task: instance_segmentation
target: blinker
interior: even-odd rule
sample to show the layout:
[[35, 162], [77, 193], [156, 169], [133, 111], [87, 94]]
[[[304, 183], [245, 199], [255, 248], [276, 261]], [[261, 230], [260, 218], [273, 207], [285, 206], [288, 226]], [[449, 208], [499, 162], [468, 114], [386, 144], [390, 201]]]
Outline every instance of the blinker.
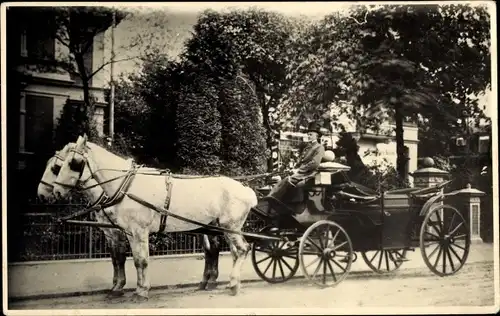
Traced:
[[51, 169], [52, 173], [57, 176], [60, 171], [61, 167], [60, 165], [54, 165]]
[[85, 166], [85, 162], [83, 160], [81, 161], [75, 160], [77, 159], [73, 159], [69, 162], [69, 166], [72, 171], [77, 172], [81, 175], [83, 172]]

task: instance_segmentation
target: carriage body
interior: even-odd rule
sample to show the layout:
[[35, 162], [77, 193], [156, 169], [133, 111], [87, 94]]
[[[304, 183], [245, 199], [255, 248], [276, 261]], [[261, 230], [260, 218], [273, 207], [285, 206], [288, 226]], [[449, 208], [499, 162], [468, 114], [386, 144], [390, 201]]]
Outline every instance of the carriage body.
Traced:
[[[324, 287], [327, 282], [314, 281], [317, 272], [307, 273], [303, 259], [306, 239], [317, 246], [324, 247], [319, 252], [330, 251], [315, 234], [321, 225], [335, 227], [345, 236], [339, 242], [345, 241], [345, 245], [335, 249], [334, 253], [344, 252], [348, 262], [341, 276], [328, 284], [335, 285], [345, 278], [352, 264], [357, 258], [357, 253], [361, 253], [366, 264], [377, 273], [388, 273], [398, 269], [406, 259], [406, 252], [420, 247], [424, 261], [432, 272], [441, 276], [454, 274], [461, 268], [467, 259], [470, 240], [466, 223], [462, 215], [453, 207], [443, 203], [443, 188], [446, 182], [433, 188], [407, 188], [378, 193], [368, 188], [350, 181], [345, 173], [346, 168], [336, 169], [320, 168], [318, 172], [299, 186], [290, 190], [286, 196], [279, 200], [267, 195], [272, 187], [268, 186], [259, 191], [263, 196], [253, 211], [269, 223], [262, 233], [272, 233], [292, 242], [288, 244], [288, 252], [283, 251], [283, 245], [275, 247], [282, 249], [272, 256], [279, 257], [281, 253], [291, 257], [296, 256], [297, 262], [290, 272], [291, 276], [274, 277], [266, 277], [259, 267], [255, 255], [256, 249], [266, 247], [269, 243], [254, 243], [252, 258], [257, 273], [268, 282], [275, 283], [288, 280], [298, 270], [299, 262], [305, 275], [314, 282]], [[464, 239], [463, 252], [458, 255], [449, 244], [454, 239], [445, 233], [443, 224], [445, 219], [459, 224], [461, 235]], [[452, 256], [459, 258], [459, 263], [454, 265]], [[324, 264], [325, 272], [333, 267]], [[435, 249], [428, 249], [432, 245], [437, 245]], [[435, 262], [436, 250], [440, 250]], [[437, 261], [444, 266], [440, 270]], [[445, 228], [452, 232], [452, 226]]]

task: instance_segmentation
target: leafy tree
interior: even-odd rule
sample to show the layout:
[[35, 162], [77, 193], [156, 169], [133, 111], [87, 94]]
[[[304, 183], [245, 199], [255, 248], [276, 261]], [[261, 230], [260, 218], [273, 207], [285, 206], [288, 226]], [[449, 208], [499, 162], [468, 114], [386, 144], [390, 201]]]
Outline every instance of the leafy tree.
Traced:
[[185, 79], [184, 72], [190, 72], [183, 64], [171, 61], [166, 55], [158, 53], [149, 55], [144, 61], [141, 73], [135, 81], [139, 93], [148, 109], [148, 113], [146, 121], [147, 133], [144, 143], [145, 152], [150, 156], [156, 158], [157, 164], [174, 169], [179, 168], [177, 157], [177, 149], [176, 145], [178, 138], [178, 133], [176, 129], [176, 122], [179, 104], [185, 96]]
[[[464, 95], [460, 91], [478, 92], [489, 84], [489, 16], [486, 9], [475, 6], [408, 6], [393, 5], [374, 8], [358, 7], [345, 16], [329, 15], [312, 31], [315, 35], [301, 54], [303, 61], [296, 65], [291, 65], [291, 76], [297, 84], [292, 86], [289, 99], [284, 105], [294, 115], [327, 111], [331, 105], [335, 104], [356, 121], [358, 129], [380, 126], [385, 113], [395, 124], [398, 159], [397, 164], [398, 174], [403, 175], [405, 166], [403, 124], [407, 120], [417, 120], [416, 113], [420, 112], [425, 117], [445, 115], [440, 105], [445, 103], [442, 96]], [[450, 81], [450, 77], [462, 79], [458, 89], [455, 81]], [[449, 85], [441, 85], [448, 78]]]
[[[273, 128], [269, 123], [269, 115], [277, 106], [282, 96], [287, 90], [289, 82], [286, 77], [286, 66], [296, 55], [295, 43], [301, 31], [306, 28], [307, 22], [299, 19], [289, 19], [280, 14], [256, 9], [248, 10], [235, 10], [225, 13], [206, 11], [200, 16], [197, 23], [194, 27], [193, 37], [186, 43], [186, 50], [183, 57], [195, 64], [204, 64], [206, 71], [219, 80], [226, 78], [233, 78], [241, 73], [249, 79], [249, 85], [253, 89], [262, 113], [263, 123], [266, 130], [266, 137], [267, 147], [270, 148], [273, 140]], [[268, 167], [273, 167], [270, 160]]]

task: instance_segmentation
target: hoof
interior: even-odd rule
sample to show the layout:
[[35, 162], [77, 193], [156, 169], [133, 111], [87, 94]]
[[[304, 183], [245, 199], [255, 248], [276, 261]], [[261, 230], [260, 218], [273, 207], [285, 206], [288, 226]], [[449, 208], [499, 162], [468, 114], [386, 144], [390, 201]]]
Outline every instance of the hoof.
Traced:
[[234, 296], [238, 295], [241, 287], [241, 285], [239, 284], [233, 286], [229, 286], [230, 292], [232, 296]]
[[205, 288], [205, 289], [209, 291], [209, 290], [213, 290], [217, 288], [218, 285], [217, 282], [208, 282], [208, 283]]
[[136, 303], [140, 303], [148, 301], [149, 298], [147, 296], [143, 296], [136, 293], [134, 293], [133, 297], [133, 301]]
[[111, 291], [107, 294], [107, 298], [111, 298], [120, 297], [124, 295], [124, 291], [123, 290], [113, 291], [113, 290]]
[[198, 290], [205, 290], [207, 288], [207, 284], [209, 283], [206, 282], [200, 282], [199, 287], [198, 285]]

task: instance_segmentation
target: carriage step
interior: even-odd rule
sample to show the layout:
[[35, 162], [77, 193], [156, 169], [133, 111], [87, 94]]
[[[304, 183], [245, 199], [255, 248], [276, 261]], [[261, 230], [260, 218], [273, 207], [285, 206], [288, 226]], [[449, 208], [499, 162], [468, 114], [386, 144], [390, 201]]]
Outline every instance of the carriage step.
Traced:
[[395, 260], [399, 262], [404, 262], [411, 261], [405, 257], [404, 258], [402, 257], [399, 258]]

